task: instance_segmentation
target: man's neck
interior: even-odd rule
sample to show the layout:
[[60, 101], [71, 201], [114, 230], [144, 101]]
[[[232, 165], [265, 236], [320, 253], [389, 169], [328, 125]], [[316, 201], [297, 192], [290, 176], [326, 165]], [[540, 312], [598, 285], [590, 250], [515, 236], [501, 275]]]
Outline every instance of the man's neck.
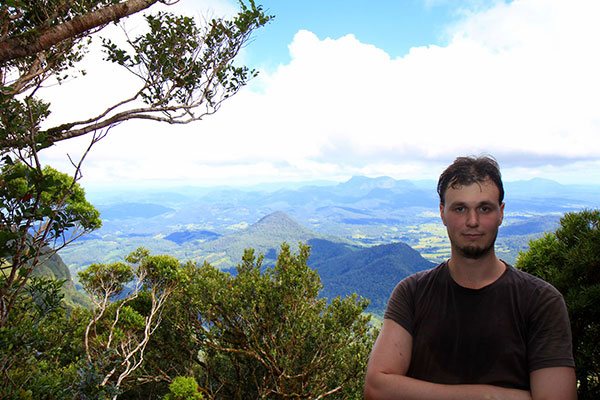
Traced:
[[451, 257], [448, 262], [448, 266], [451, 276], [456, 283], [466, 288], [475, 289], [479, 289], [489, 285], [497, 280], [506, 271], [506, 265], [492, 252], [488, 255], [475, 259], [463, 257], [458, 255], [453, 252]]

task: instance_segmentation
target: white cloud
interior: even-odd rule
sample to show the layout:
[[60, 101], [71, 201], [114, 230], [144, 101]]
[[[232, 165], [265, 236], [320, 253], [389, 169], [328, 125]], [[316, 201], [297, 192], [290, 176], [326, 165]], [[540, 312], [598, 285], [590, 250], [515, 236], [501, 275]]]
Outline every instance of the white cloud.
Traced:
[[[442, 166], [458, 155], [484, 152], [495, 154], [508, 173], [523, 178], [551, 174], [564, 181], [580, 179], [579, 168], [597, 168], [600, 157], [600, 26], [600, 1], [516, 0], [509, 4], [499, 3], [482, 11], [470, 13], [449, 29], [450, 42], [444, 47], [434, 46], [413, 48], [404, 58], [392, 59], [381, 49], [360, 42], [351, 34], [338, 39], [320, 38], [308, 31], [299, 31], [290, 45], [291, 63], [281, 66], [271, 75], [264, 73], [253, 86], [260, 90], [242, 92], [232, 99], [215, 115], [199, 123], [181, 127], [146, 124], [123, 124], [90, 153], [89, 179], [109, 179], [106, 168], [131, 180], [138, 177], [205, 181], [219, 179], [226, 180], [323, 179], [349, 176], [358, 173], [412, 178], [435, 177]], [[586, 177], [600, 184], [600, 172], [588, 173]], [[558, 171], [572, 171], [571, 177]]]

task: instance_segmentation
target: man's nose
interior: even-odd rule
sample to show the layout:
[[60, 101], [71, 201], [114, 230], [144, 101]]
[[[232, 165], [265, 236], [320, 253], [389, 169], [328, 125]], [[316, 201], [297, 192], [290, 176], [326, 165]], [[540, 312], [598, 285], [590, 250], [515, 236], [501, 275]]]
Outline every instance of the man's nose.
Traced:
[[478, 213], [477, 215], [477, 210], [473, 209], [468, 211], [467, 216], [466, 224], [470, 227], [474, 227], [478, 226], [479, 222]]

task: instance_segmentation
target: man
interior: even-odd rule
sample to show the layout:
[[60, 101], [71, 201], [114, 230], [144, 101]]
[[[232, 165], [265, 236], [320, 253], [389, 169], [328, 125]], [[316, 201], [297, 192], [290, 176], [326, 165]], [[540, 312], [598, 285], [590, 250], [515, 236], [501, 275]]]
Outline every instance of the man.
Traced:
[[451, 258], [434, 269], [420, 272], [405, 279], [396, 286], [388, 303], [382, 327], [369, 359], [364, 390], [366, 399], [550, 399], [571, 400], [577, 397], [569, 320], [563, 298], [554, 287], [501, 261], [495, 254], [494, 244], [504, 211], [504, 192], [498, 165], [491, 157], [460, 157], [441, 174], [438, 184], [441, 218], [447, 230], [451, 245]]

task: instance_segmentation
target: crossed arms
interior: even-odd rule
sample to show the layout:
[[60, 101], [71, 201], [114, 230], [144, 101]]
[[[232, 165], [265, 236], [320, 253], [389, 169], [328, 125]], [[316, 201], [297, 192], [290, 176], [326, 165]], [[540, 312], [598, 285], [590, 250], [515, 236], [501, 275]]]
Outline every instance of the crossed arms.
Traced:
[[575, 374], [573, 368], [567, 367], [556, 367], [537, 370], [530, 374], [530, 392], [487, 385], [442, 385], [414, 379], [406, 376], [411, 361], [412, 343], [412, 335], [397, 323], [389, 319], [385, 319], [381, 331], [373, 348], [368, 365], [364, 390], [365, 400], [398, 400], [403, 399], [410, 400], [415, 399], [446, 400], [458, 399], [463, 400], [477, 399], [502, 400], [573, 400], [577, 399]]

